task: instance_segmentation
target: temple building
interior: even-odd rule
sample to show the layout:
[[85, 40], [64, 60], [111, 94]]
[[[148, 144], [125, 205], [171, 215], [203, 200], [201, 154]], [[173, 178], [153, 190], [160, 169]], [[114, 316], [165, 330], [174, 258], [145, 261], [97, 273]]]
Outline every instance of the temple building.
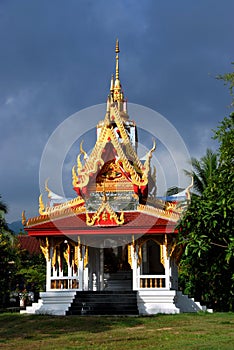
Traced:
[[178, 273], [177, 268], [182, 250], [177, 244], [177, 235], [176, 226], [189, 200], [189, 187], [184, 192], [185, 196], [183, 201], [178, 201], [176, 197], [167, 201], [157, 198], [156, 169], [151, 164], [152, 155], [156, 148], [155, 141], [142, 162], [137, 153], [138, 136], [136, 123], [128, 115], [127, 101], [122, 90], [119, 73], [119, 44], [117, 39], [115, 51], [116, 55], [115, 75], [111, 78], [110, 90], [107, 100], [105, 117], [97, 125], [97, 140], [90, 154], [86, 153], [82, 141], [72, 173], [72, 184], [75, 194], [73, 199], [67, 200], [56, 194], [49, 188], [52, 184], [45, 183], [48, 199], [47, 204], [41, 195], [39, 199], [39, 215], [28, 219], [22, 214], [24, 228], [28, 235], [38, 239], [46, 261], [46, 291], [41, 293], [39, 302], [27, 308], [26, 312], [61, 315], [78, 314], [110, 314], [141, 315], [161, 313], [175, 313], [200, 310], [201, 306], [178, 291]]

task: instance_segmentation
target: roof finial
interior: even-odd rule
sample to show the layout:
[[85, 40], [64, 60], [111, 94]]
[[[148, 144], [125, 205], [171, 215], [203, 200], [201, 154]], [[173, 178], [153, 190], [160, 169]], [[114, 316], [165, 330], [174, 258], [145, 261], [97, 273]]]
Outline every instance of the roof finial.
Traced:
[[120, 52], [119, 47], [119, 41], [117, 37], [116, 42], [116, 47], [115, 52], [118, 53]]
[[116, 77], [115, 77], [117, 81], [119, 78], [119, 58], [118, 53], [120, 52], [119, 47], [119, 41], [117, 38], [116, 42], [116, 46], [115, 50], [116, 54]]

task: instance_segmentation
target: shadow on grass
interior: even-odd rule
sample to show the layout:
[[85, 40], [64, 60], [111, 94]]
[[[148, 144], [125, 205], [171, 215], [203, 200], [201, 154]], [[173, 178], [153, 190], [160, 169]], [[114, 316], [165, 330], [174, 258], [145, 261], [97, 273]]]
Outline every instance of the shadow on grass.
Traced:
[[12, 314], [0, 314], [0, 335], [1, 341], [16, 338], [31, 338], [36, 339], [42, 335], [46, 337], [59, 335], [67, 333], [75, 333], [79, 332], [94, 333], [100, 333], [119, 327], [138, 327], [142, 325], [142, 321], [136, 317], [98, 317], [92, 316], [88, 317], [74, 316], [61, 316], [39, 315], [23, 315], [10, 313]]

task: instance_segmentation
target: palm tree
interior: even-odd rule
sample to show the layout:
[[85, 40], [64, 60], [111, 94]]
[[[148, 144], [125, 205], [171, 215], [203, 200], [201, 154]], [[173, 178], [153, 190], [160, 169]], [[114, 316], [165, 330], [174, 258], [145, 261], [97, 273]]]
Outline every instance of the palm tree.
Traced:
[[7, 206], [1, 199], [2, 198], [0, 194], [0, 211], [0, 212], [4, 212], [2, 213], [7, 214], [8, 210]]
[[192, 164], [194, 170], [191, 172], [185, 170], [185, 173], [190, 176], [193, 176], [194, 182], [194, 188], [199, 195], [201, 195], [210, 182], [211, 182], [215, 175], [218, 168], [218, 159], [217, 154], [212, 151], [211, 149], [207, 149], [206, 154], [207, 155], [203, 156], [199, 161], [195, 158], [191, 158], [191, 166]]

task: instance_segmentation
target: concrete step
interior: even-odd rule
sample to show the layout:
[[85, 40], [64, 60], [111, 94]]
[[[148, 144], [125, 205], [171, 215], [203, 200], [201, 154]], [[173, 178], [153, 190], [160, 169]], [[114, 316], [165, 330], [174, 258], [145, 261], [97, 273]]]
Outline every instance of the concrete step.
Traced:
[[177, 291], [175, 301], [176, 306], [179, 308], [181, 313], [192, 312], [206, 311], [212, 313], [213, 311], [212, 309], [208, 309], [199, 302], [194, 300], [194, 298], [189, 298], [189, 296], [188, 295], [184, 295], [181, 291]]
[[104, 274], [105, 286], [105, 290], [112, 290], [116, 291], [120, 290], [127, 291], [132, 289], [132, 275], [131, 271], [119, 271], [115, 273], [112, 273]]
[[124, 292], [122, 291], [109, 291], [102, 291], [94, 292], [88, 291], [86, 292], [77, 292], [75, 297], [70, 307], [66, 314], [69, 315], [138, 315], [137, 298], [137, 293], [133, 291]]

